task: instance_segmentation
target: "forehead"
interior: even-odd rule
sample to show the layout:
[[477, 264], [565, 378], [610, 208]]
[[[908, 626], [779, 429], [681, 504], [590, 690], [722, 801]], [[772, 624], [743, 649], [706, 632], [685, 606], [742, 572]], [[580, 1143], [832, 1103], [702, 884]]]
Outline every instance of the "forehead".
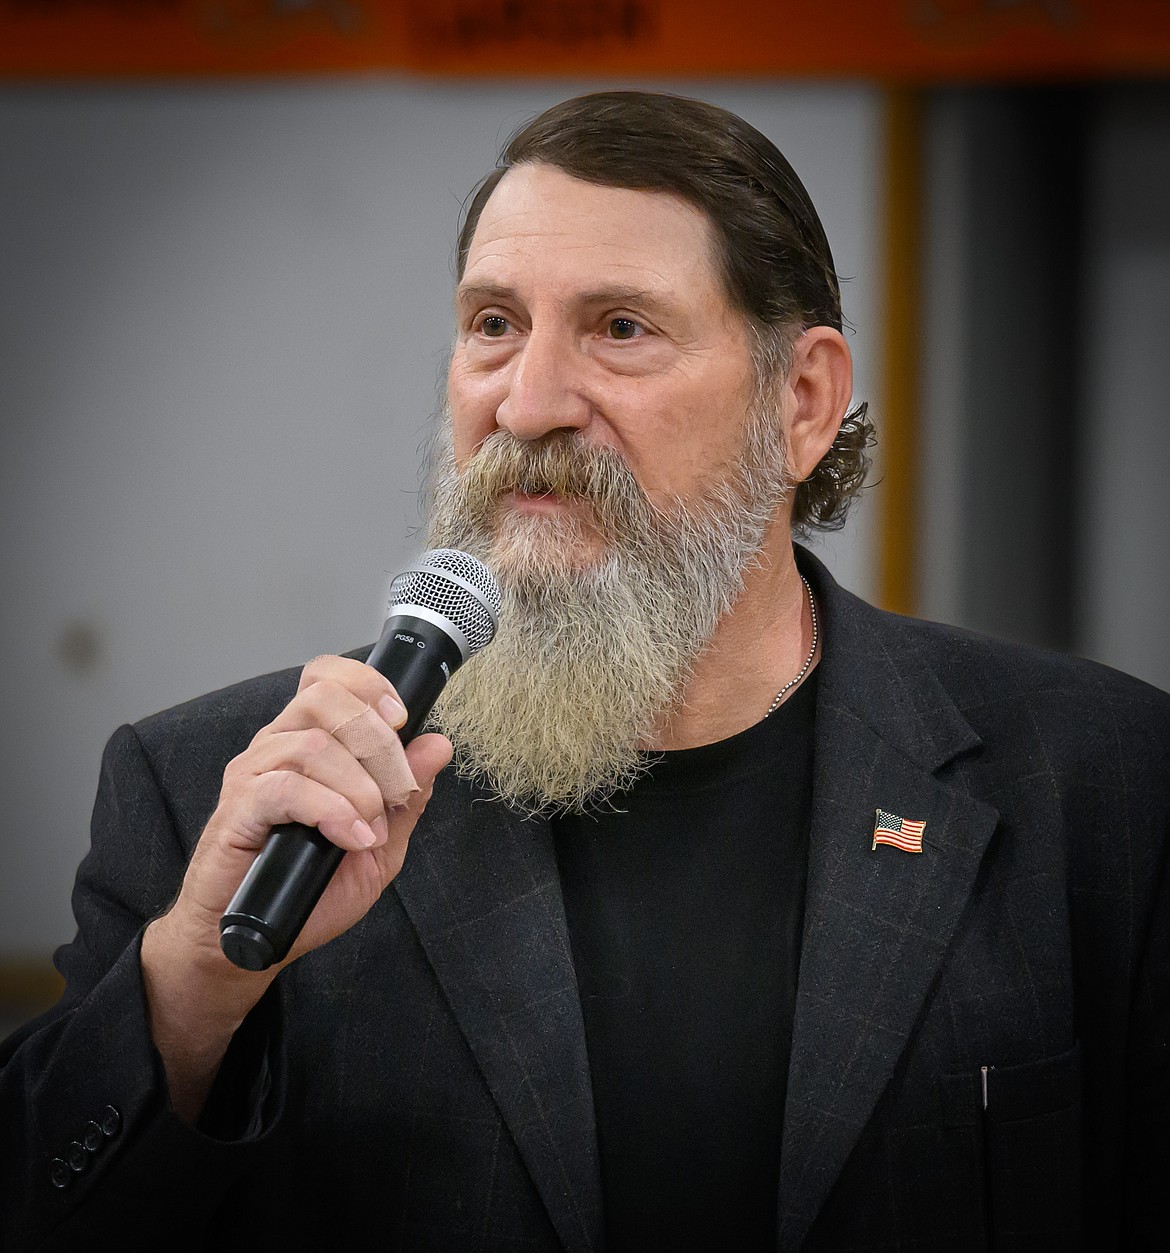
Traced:
[[715, 232], [705, 213], [682, 198], [668, 193], [601, 186], [576, 178], [552, 166], [535, 164], [516, 166], [504, 175], [484, 206], [471, 241], [461, 286], [488, 281], [513, 284], [537, 277], [556, 277], [568, 282], [596, 283], [599, 279], [618, 284], [671, 289], [688, 287], [697, 295], [723, 297], [723, 284], [718, 270]]

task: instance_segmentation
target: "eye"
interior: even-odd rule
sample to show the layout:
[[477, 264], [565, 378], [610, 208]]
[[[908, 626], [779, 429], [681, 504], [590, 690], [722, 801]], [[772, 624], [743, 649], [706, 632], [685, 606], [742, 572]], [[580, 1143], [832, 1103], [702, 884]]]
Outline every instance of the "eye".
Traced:
[[500, 337], [506, 334], [509, 325], [507, 319], [500, 315], [488, 315], [481, 320], [479, 327], [480, 332], [488, 337]]
[[607, 329], [611, 338], [617, 340], [631, 340], [643, 333], [643, 329], [639, 323], [633, 319], [626, 317], [615, 317], [610, 320]]

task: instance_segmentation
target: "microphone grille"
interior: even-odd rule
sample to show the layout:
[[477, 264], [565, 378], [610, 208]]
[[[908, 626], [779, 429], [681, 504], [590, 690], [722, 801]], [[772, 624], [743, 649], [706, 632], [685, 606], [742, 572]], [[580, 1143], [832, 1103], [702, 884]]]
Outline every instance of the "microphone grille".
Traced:
[[399, 573], [391, 583], [389, 598], [391, 609], [399, 605], [420, 605], [445, 618], [461, 632], [468, 642], [470, 656], [485, 647], [494, 637], [501, 605], [501, 593], [494, 575], [481, 561], [457, 549], [435, 549], [424, 553], [416, 564]]

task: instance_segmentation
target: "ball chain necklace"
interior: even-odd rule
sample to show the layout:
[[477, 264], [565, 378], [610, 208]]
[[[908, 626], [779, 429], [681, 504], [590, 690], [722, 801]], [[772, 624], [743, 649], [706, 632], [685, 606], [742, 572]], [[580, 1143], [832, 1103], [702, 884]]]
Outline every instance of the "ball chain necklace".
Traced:
[[779, 690], [764, 716], [766, 718], [776, 710], [786, 694], [804, 678], [810, 668], [817, 649], [819, 634], [817, 613], [811, 587], [806, 577], [801, 573], [800, 578], [807, 595], [812, 625], [812, 639], [809, 652], [800, 671]]

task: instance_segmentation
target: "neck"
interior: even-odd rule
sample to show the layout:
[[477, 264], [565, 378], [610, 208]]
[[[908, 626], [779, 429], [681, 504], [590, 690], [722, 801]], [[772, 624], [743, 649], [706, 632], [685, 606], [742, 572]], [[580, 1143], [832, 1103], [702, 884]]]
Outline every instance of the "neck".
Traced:
[[746, 573], [744, 588], [732, 612], [725, 616], [695, 666], [678, 707], [665, 720], [649, 749], [667, 751], [712, 743], [738, 733], [764, 718], [779, 690], [801, 670], [812, 644], [812, 622], [804, 586], [796, 567], [786, 518], [780, 535], [769, 535], [756, 566]]

